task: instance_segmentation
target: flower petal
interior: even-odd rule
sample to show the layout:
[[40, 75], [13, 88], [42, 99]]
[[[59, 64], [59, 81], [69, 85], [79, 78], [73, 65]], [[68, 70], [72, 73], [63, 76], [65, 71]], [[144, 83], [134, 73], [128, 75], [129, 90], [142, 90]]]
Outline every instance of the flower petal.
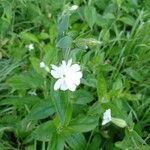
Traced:
[[59, 70], [59, 66], [58, 68], [57, 66], [52, 64], [51, 67], [52, 65], [52, 69], [58, 71]]
[[51, 75], [55, 78], [57, 79], [61, 77], [60, 76], [59, 72], [58, 72], [55, 70], [51, 70]]
[[65, 81], [66, 80], [64, 80], [61, 85], [60, 89], [64, 91], [68, 89], [68, 87]]
[[79, 78], [75, 78], [73, 83], [77, 86], [80, 84], [80, 79]]
[[71, 66], [71, 69], [75, 72], [80, 71], [80, 66], [77, 64], [75, 64]]
[[70, 91], [75, 91], [76, 89], [76, 85], [72, 84], [69, 88]]
[[103, 120], [102, 123], [102, 125], [104, 125], [108, 123], [106, 120]]
[[56, 90], [60, 89], [62, 82], [63, 82], [62, 79], [58, 79], [60, 80], [57, 80], [54, 86], [54, 90]]
[[71, 91], [75, 91], [76, 87], [76, 86], [72, 81], [66, 80], [66, 84], [67, 84], [69, 90]]
[[112, 120], [111, 115], [111, 109], [109, 109], [105, 111], [103, 115], [103, 118], [102, 125], [104, 125], [108, 123]]
[[79, 72], [76, 72], [76, 78], [82, 78], [83, 75], [81, 71], [77, 71]]

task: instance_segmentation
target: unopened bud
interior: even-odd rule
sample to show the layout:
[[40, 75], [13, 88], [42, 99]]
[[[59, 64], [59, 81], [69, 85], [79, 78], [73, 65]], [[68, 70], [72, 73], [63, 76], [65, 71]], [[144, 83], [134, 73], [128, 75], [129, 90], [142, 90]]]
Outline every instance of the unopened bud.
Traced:
[[111, 121], [116, 125], [119, 127], [123, 128], [127, 126], [126, 120], [125, 122], [123, 119], [117, 118], [113, 118], [113, 116]]
[[46, 66], [44, 62], [40, 62], [40, 68], [45, 68]]
[[74, 6], [71, 6], [70, 10], [73, 11], [77, 10], [78, 8], [78, 6], [76, 5], [72, 5]]

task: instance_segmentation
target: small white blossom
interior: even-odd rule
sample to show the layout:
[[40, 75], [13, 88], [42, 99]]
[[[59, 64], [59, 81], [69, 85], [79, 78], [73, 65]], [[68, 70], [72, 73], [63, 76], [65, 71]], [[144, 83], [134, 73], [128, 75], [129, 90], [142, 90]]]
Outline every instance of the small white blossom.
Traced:
[[111, 109], [109, 109], [105, 111], [103, 115], [103, 118], [102, 125], [104, 125], [110, 122], [111, 122], [112, 119], [111, 114]]
[[77, 64], [73, 64], [72, 66], [72, 60], [71, 58], [68, 62], [64, 61], [61, 62], [63, 63], [59, 66], [52, 65], [51, 75], [55, 78], [58, 79], [55, 84], [54, 86], [54, 90], [58, 90], [59, 89], [64, 91], [69, 89], [71, 91], [75, 91], [76, 87], [80, 84], [80, 80], [82, 77], [82, 72], [80, 70], [80, 66]]
[[30, 52], [31, 51], [34, 49], [34, 45], [32, 43], [26, 46]]
[[28, 93], [29, 95], [33, 95], [36, 96], [37, 95], [36, 91], [29, 91]]
[[45, 68], [46, 66], [44, 62], [40, 62], [40, 68]]
[[70, 10], [73, 11], [77, 10], [78, 8], [78, 6], [76, 5], [72, 5], [74, 6], [71, 6]]

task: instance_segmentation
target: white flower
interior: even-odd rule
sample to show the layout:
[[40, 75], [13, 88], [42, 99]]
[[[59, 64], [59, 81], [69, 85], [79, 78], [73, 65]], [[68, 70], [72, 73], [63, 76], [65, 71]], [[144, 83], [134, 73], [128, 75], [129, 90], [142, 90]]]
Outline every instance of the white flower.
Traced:
[[69, 10], [74, 11], [78, 9], [78, 6], [76, 5], [74, 5], [69, 8], [71, 9]]
[[32, 43], [26, 46], [28, 49], [30, 51], [34, 49], [34, 45]]
[[40, 62], [40, 68], [45, 68], [46, 66], [44, 62]]
[[103, 115], [103, 118], [102, 125], [104, 125], [108, 123], [112, 120], [111, 113], [111, 109], [109, 109], [105, 111]]
[[80, 80], [82, 77], [82, 72], [80, 70], [80, 66], [77, 64], [73, 64], [72, 66], [72, 60], [71, 58], [68, 62], [64, 61], [61, 62], [63, 63], [59, 66], [52, 65], [51, 75], [55, 78], [58, 79], [55, 84], [54, 86], [54, 90], [56, 90], [60, 89], [64, 91], [69, 89], [71, 91], [75, 91], [76, 87], [80, 84]]
[[37, 95], [36, 91], [29, 91], [28, 93], [29, 95], [33, 95], [36, 96]]

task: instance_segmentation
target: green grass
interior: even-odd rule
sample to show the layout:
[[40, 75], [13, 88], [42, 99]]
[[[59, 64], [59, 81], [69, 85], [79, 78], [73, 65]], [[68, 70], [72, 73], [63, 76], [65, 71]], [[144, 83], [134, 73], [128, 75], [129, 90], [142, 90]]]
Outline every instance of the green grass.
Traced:
[[[1, 0], [0, 3], [0, 150], [94, 150], [102, 149], [107, 150], [150, 150], [150, 145], [150, 78], [150, 7], [149, 0], [47, 0]], [[78, 63], [82, 67], [83, 76], [81, 83], [75, 92], [67, 91], [54, 91], [54, 83], [56, 80], [50, 74], [40, 67], [40, 62], [43, 61], [51, 68], [51, 64], [60, 64], [62, 60], [67, 60], [72, 58], [74, 63]], [[116, 123], [111, 122], [104, 126], [102, 126], [103, 113], [110, 108], [113, 116], [111, 117], [122, 119]], [[29, 52], [27, 46], [33, 42], [35, 48]], [[70, 11], [71, 5], [79, 5], [78, 9], [74, 11]], [[127, 126], [123, 128], [119, 127], [122, 121], [126, 122]]]

